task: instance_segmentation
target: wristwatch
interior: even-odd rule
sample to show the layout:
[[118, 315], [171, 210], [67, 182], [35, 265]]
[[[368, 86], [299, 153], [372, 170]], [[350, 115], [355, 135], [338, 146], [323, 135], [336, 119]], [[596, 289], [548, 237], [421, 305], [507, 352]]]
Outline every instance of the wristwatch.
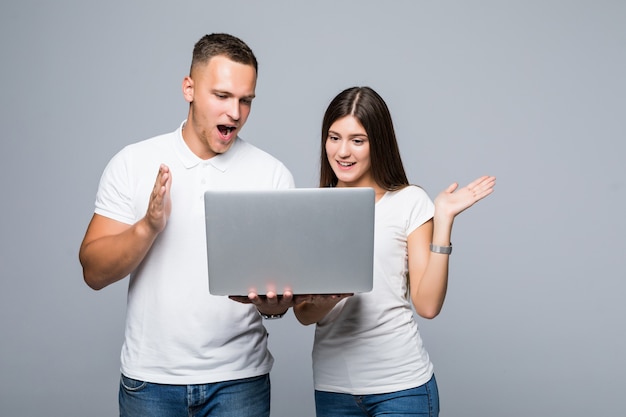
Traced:
[[264, 319], [271, 320], [275, 319], [279, 319], [283, 317], [287, 312], [288, 310], [282, 313], [278, 314], [266, 314], [261, 312], [257, 310], [260, 316]]

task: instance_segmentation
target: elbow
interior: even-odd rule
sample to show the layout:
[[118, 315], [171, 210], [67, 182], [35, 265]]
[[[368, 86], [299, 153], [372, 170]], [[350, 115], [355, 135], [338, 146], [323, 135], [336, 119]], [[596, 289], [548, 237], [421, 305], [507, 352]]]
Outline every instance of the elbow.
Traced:
[[95, 273], [91, 272], [87, 266], [82, 256], [79, 258], [82, 268], [84, 282], [92, 289], [97, 291], [105, 287], [101, 283], [97, 278]]
[[81, 248], [79, 255], [79, 261], [82, 267], [83, 277], [85, 283], [92, 289], [98, 291], [106, 287], [109, 283], [106, 278], [88, 259]]
[[101, 281], [97, 280], [96, 278], [89, 274], [84, 270], [83, 271], [83, 277], [86, 284], [92, 289], [96, 291], [103, 289], [106, 285], [103, 285]]
[[87, 266], [88, 265], [86, 257], [84, 253], [84, 246], [81, 246], [79, 253], [78, 259], [80, 263], [82, 268], [83, 280], [91, 289], [96, 290], [100, 290], [104, 286], [98, 285], [97, 281], [93, 273], [90, 272]]
[[101, 271], [96, 268], [89, 269], [83, 266], [83, 277], [86, 284], [92, 289], [97, 291], [102, 289], [124, 278], [127, 275], [115, 274], [111, 273], [108, 271]]
[[418, 313], [421, 317], [426, 319], [431, 320], [435, 318], [439, 315], [439, 311], [427, 311], [429, 312], [419, 313]]
[[411, 298], [415, 311], [420, 317], [431, 320], [437, 317], [440, 313], [443, 307], [445, 299], [445, 293], [441, 296], [423, 296], [413, 295]]
[[104, 288], [104, 286], [100, 285], [93, 284], [86, 281], [87, 285], [93, 290], [98, 291]]
[[431, 320], [435, 318], [439, 315], [441, 311], [441, 307], [439, 306], [432, 306], [430, 307], [425, 307], [417, 308], [416, 306], [416, 311], [419, 316], [426, 319]]
[[83, 262], [81, 262], [83, 273], [83, 278], [85, 283], [92, 289], [98, 291], [106, 287], [109, 283], [105, 277], [94, 268], [90, 268]]

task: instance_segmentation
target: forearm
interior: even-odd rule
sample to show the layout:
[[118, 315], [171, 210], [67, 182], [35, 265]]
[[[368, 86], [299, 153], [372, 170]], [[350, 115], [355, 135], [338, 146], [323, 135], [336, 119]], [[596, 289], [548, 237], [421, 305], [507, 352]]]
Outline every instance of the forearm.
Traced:
[[[425, 240], [430, 237], [430, 243], [439, 246], [451, 246], [451, 235], [454, 218], [474, 204], [492, 193], [495, 185], [495, 176], [481, 176], [463, 188], [458, 189], [458, 184], [454, 183], [438, 195], [434, 202], [435, 206], [432, 235], [428, 233], [425, 228], [414, 246], [418, 248], [418, 259], [428, 252], [426, 264], [418, 260], [417, 267], [409, 268], [411, 274], [415, 273], [415, 279], [411, 279], [411, 284], [416, 283], [415, 288], [411, 287], [411, 297], [417, 312], [422, 316], [428, 318], [433, 318], [440, 313], [446, 294], [448, 282], [448, 274], [449, 254], [430, 252], [426, 247], [429, 243]], [[409, 264], [411, 264], [411, 256], [409, 256]]]
[[92, 288], [98, 290], [124, 278], [137, 268], [148, 252], [158, 234], [149, 227], [143, 219], [119, 234], [107, 235], [82, 244], [79, 257], [83, 270], [84, 281]]
[[411, 290], [411, 297], [416, 311], [420, 316], [430, 319], [434, 318], [440, 313], [444, 303], [447, 290], [448, 280], [448, 261], [446, 258], [450, 255], [432, 253], [427, 267], [421, 280], [418, 288]]
[[[418, 287], [411, 290], [411, 297], [417, 313], [421, 316], [429, 319], [437, 316], [442, 309], [447, 291], [449, 264], [449, 255], [428, 251], [428, 262], [421, 278]], [[454, 218], [449, 216], [438, 216], [436, 213], [433, 222], [432, 244], [439, 246], [450, 246], [453, 221]]]

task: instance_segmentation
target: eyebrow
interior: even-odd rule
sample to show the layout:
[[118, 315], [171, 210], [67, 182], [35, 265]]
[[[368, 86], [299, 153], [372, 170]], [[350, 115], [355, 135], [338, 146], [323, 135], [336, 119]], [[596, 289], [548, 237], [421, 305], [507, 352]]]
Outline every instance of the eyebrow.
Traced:
[[[354, 138], [357, 137], [364, 138], [368, 138], [368, 137], [366, 133], [359, 133], [355, 134], [351, 134], [347, 136], [350, 138]], [[329, 129], [328, 134], [332, 134], [338, 136], [342, 136], [337, 132], [333, 131]]]
[[[224, 90], [216, 89], [212, 89], [212, 93], [217, 94], [222, 94], [230, 97], [234, 97], [234, 95], [232, 92]], [[251, 100], [255, 98], [257, 96], [254, 94], [250, 94], [252, 95], [248, 95], [240, 97], [240, 99], [247, 99]]]

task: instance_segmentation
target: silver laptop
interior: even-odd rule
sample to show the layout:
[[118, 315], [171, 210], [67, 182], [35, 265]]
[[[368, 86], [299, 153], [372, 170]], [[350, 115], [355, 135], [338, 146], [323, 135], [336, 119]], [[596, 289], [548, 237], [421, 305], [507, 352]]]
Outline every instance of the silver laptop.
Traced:
[[225, 191], [205, 191], [205, 206], [209, 291], [213, 295], [246, 295], [253, 291], [262, 296], [270, 291], [280, 294], [289, 289], [293, 294], [324, 294], [368, 292], [372, 290], [373, 276], [374, 217], [375, 196], [372, 188], [302, 188], [285, 190]]

